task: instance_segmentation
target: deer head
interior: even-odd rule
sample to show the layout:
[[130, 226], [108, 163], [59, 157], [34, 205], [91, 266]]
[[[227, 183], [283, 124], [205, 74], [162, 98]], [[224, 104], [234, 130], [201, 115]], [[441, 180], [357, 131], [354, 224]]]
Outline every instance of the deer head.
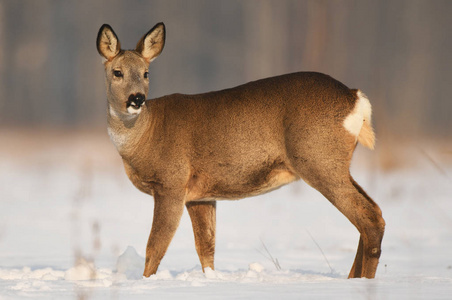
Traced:
[[165, 27], [163, 23], [158, 23], [148, 32], [143, 36], [137, 44], [135, 50], [122, 50], [117, 36], [113, 30], [108, 24], [104, 24], [99, 30], [97, 38], [97, 49], [101, 56], [105, 59], [104, 63], [106, 75], [106, 87], [109, 109], [109, 113], [123, 119], [131, 119], [135, 118], [140, 114], [142, 106], [147, 97], [149, 86], [149, 75], [148, 71], [149, 65], [162, 51], [165, 43]]

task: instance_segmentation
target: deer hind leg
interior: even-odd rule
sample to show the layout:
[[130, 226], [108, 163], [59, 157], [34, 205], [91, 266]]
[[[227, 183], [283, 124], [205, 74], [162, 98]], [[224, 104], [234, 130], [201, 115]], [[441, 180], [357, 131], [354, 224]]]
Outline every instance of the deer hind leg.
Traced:
[[167, 196], [155, 195], [154, 213], [152, 227], [146, 250], [146, 261], [143, 276], [148, 277], [156, 273], [161, 260], [165, 254], [172, 239], [178, 227], [183, 211], [184, 205], [183, 196], [165, 195]]
[[365, 277], [374, 279], [381, 253], [381, 245], [384, 233], [385, 223], [380, 209], [377, 205], [352, 178], [347, 172], [348, 176], [344, 176], [339, 178], [333, 176], [322, 180], [316, 180], [309, 183], [320, 192], [340, 211], [347, 217], [360, 233], [360, 238], [355, 260], [348, 278], [356, 278]]
[[192, 223], [194, 234], [196, 249], [202, 266], [203, 272], [208, 267], [214, 269], [215, 236], [216, 224], [216, 201], [210, 201], [208, 202], [190, 202], [186, 204]]
[[357, 224], [362, 224], [361, 227], [357, 227], [361, 234], [356, 255], [355, 260], [349, 275], [349, 278], [357, 278], [361, 277], [374, 278], [381, 253], [381, 243], [383, 238], [385, 226], [385, 222], [382, 216], [382, 212], [378, 206], [354, 180], [350, 175], [350, 180], [357, 191], [367, 200], [367, 204], [364, 209], [362, 208], [357, 210], [361, 210], [366, 213], [360, 216], [362, 220]]

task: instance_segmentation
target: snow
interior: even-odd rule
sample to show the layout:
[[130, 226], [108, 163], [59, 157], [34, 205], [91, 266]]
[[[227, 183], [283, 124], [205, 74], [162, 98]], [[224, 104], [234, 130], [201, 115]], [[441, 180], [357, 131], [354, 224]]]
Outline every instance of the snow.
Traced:
[[[346, 279], [354, 258], [359, 236], [355, 228], [320, 194], [301, 181], [264, 195], [239, 201], [219, 202], [217, 208], [217, 237], [215, 269], [202, 272], [196, 253], [190, 221], [186, 212], [157, 274], [148, 278], [142, 278], [145, 248], [152, 221], [153, 202], [151, 197], [138, 192], [127, 179], [120, 160], [106, 134], [91, 133], [11, 134], [0, 132], [2, 143], [0, 153], [0, 299], [147, 299], [151, 297], [158, 299], [247, 299], [312, 299], [450, 299], [452, 294], [452, 192], [452, 167], [449, 150], [427, 148], [428, 160], [422, 152], [412, 150], [406, 155], [412, 162], [411, 166], [389, 171], [376, 167], [373, 160], [379, 153], [358, 148], [352, 170], [353, 176], [381, 207], [387, 224], [379, 268], [375, 279]], [[275, 266], [276, 259], [282, 269]]]

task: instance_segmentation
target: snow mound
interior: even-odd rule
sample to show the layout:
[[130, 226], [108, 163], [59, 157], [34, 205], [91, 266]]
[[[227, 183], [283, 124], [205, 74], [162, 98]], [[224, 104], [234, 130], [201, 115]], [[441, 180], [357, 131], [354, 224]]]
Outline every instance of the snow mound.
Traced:
[[218, 278], [218, 274], [213, 270], [211, 268], [207, 267], [207, 269], [206, 267], [204, 271], [205, 273], [205, 277], [209, 279], [214, 279]]
[[92, 280], [96, 279], [97, 275], [97, 273], [93, 262], [90, 262], [82, 258], [82, 259], [78, 260], [78, 261], [75, 266], [66, 271], [64, 276], [65, 280], [73, 281], [86, 280]]
[[261, 264], [257, 263], [253, 263], [249, 264], [249, 270], [252, 271], [259, 273], [263, 271], [264, 269], [264, 268]]
[[145, 258], [140, 256], [134, 248], [130, 246], [128, 246], [124, 253], [119, 256], [117, 260], [116, 266], [116, 270], [118, 274], [123, 274], [128, 279], [133, 280], [137, 280], [142, 278], [143, 271], [145, 262]]

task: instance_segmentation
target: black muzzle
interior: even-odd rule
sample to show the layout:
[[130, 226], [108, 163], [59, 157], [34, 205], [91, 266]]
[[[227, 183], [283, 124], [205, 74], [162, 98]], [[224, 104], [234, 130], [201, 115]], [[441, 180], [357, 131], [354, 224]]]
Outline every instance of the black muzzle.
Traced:
[[127, 102], [127, 108], [129, 107], [133, 107], [134, 109], [138, 109], [142, 106], [145, 101], [145, 97], [143, 94], [139, 93], [135, 94], [131, 94], [128, 99]]

